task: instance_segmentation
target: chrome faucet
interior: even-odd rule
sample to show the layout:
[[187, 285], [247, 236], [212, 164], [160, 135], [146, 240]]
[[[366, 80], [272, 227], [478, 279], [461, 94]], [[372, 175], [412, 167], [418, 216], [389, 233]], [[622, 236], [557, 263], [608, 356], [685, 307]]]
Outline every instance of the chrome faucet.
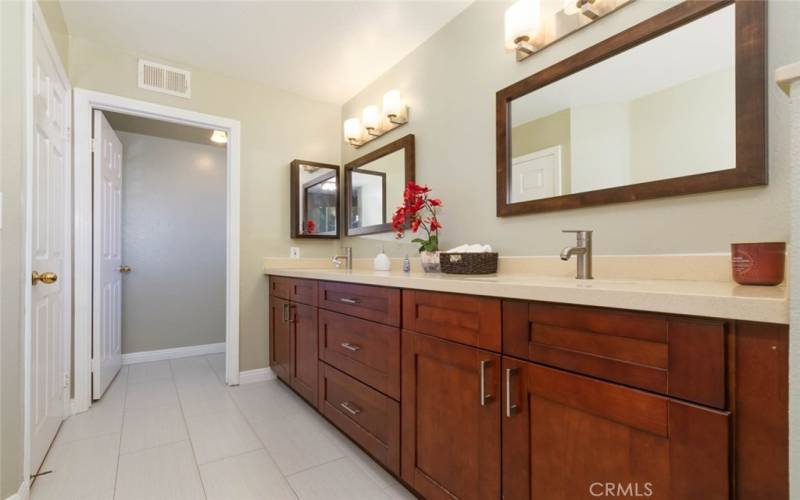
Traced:
[[564, 230], [563, 233], [576, 233], [577, 242], [577, 246], [569, 246], [562, 249], [560, 256], [562, 260], [567, 261], [573, 255], [577, 255], [577, 279], [593, 279], [592, 272], [592, 230]]
[[344, 255], [336, 255], [331, 258], [332, 263], [336, 266], [337, 269], [341, 268], [342, 264], [342, 260], [344, 260], [345, 268], [347, 270], [352, 270], [353, 263], [352, 262], [352, 247], [342, 247], [342, 251], [344, 252]]

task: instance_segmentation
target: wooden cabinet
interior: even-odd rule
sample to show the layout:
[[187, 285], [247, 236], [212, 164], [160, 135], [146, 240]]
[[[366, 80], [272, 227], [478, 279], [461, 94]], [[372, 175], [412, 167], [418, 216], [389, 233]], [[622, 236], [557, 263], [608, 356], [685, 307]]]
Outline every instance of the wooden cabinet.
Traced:
[[324, 363], [320, 363], [319, 384], [319, 411], [369, 453], [374, 458], [395, 474], [400, 474], [400, 407], [399, 403], [347, 375]]
[[398, 328], [380, 324], [320, 309], [319, 316], [319, 355], [320, 359], [395, 399], [400, 400], [400, 332]]
[[503, 301], [503, 352], [513, 356], [684, 399], [722, 409], [726, 408], [726, 336], [730, 329], [730, 321], [693, 318], [641, 312], [535, 302]]
[[[317, 308], [307, 302], [316, 303], [316, 282], [309, 280], [298, 280], [285, 278], [271, 277], [270, 286], [269, 309], [270, 313], [269, 326], [270, 366], [277, 376], [313, 405], [317, 405], [318, 368]], [[292, 298], [305, 302], [296, 302]]]
[[600, 496], [645, 496], [655, 499], [729, 499], [729, 446], [730, 414], [709, 409], [615, 384], [527, 362], [503, 358], [504, 389], [503, 400], [503, 493], [506, 500], [532, 499], [567, 500]]
[[291, 384], [292, 364], [292, 354], [291, 325], [288, 323], [290, 302], [275, 296], [271, 296], [269, 302], [269, 319], [270, 325], [269, 348], [269, 354], [270, 366], [277, 376], [287, 384]]
[[404, 330], [402, 336], [402, 468], [402, 478], [429, 500], [446, 499], [483, 500], [500, 499], [500, 356], [487, 351]]
[[292, 357], [291, 386], [305, 399], [316, 406], [317, 402], [318, 376], [318, 330], [317, 309], [311, 305], [291, 303], [289, 307], [290, 311], [289, 320], [291, 333]]
[[501, 303], [499, 299], [444, 293], [403, 290], [403, 328], [457, 342], [499, 352], [501, 347]]
[[330, 282], [319, 282], [319, 304], [321, 308], [376, 322], [394, 326], [400, 326], [400, 289]]

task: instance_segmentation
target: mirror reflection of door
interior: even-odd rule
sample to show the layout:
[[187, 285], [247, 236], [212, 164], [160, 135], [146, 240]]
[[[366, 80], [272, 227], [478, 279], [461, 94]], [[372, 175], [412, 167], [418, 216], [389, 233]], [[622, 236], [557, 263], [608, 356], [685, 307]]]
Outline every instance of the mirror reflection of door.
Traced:
[[352, 170], [351, 181], [352, 185], [349, 228], [359, 228], [387, 223], [386, 191], [387, 187], [386, 173], [360, 169]]

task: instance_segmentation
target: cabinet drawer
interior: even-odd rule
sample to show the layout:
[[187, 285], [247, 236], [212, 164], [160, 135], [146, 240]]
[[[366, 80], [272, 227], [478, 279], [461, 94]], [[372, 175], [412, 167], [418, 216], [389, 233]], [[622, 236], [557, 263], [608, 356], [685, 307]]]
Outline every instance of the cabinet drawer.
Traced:
[[300, 303], [317, 306], [317, 282], [313, 280], [299, 279], [274, 276], [270, 276], [269, 281], [270, 295]]
[[724, 320], [708, 320], [579, 306], [503, 301], [503, 345], [504, 353], [545, 364], [660, 393], [720, 408], [726, 408], [725, 364], [725, 337], [730, 325]]
[[347, 375], [320, 361], [319, 366], [319, 410], [341, 430], [391, 471], [399, 476], [400, 470], [400, 410], [399, 403]]
[[403, 290], [403, 328], [410, 330], [465, 344], [479, 347], [497, 352], [501, 351], [501, 304], [499, 299], [445, 293]]
[[322, 308], [394, 326], [400, 326], [400, 289], [331, 282], [319, 282], [319, 306]]
[[320, 359], [378, 390], [396, 399], [400, 399], [400, 328], [380, 324], [320, 309], [319, 316], [319, 353]]

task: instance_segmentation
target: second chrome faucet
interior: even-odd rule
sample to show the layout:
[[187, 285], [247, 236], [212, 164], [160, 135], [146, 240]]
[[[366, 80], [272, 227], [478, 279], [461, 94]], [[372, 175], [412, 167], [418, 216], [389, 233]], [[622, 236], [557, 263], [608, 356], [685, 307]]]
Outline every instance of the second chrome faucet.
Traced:
[[593, 279], [592, 272], [592, 230], [562, 230], [566, 233], [576, 233], [576, 246], [569, 246], [562, 249], [560, 256], [562, 260], [566, 261], [570, 259], [572, 255], [577, 255], [577, 270], [576, 279]]

